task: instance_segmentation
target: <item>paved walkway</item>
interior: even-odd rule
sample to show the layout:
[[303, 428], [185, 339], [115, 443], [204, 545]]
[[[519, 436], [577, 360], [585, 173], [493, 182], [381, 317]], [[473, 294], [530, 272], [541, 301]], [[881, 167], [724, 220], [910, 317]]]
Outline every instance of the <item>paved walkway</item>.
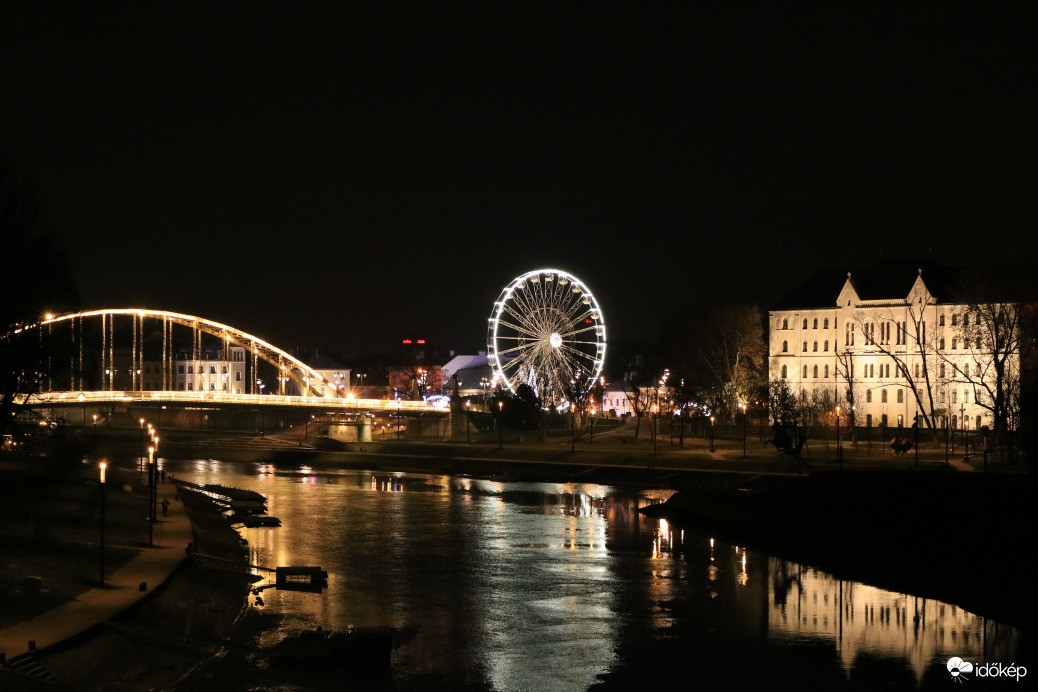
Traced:
[[[113, 572], [107, 573], [105, 586], [92, 588], [59, 607], [0, 631], [0, 651], [9, 660], [30, 650], [29, 642], [34, 640], [36, 649], [42, 649], [79, 634], [113, 617], [139, 601], [164, 582], [187, 556], [185, 549], [193, 540], [191, 525], [182, 502], [176, 499], [171, 502], [166, 518], [160, 515], [154, 531], [154, 547], [144, 547], [135, 557]], [[159, 486], [161, 495], [166, 495], [172, 485]], [[147, 591], [141, 591], [138, 586], [143, 582], [147, 584]]]

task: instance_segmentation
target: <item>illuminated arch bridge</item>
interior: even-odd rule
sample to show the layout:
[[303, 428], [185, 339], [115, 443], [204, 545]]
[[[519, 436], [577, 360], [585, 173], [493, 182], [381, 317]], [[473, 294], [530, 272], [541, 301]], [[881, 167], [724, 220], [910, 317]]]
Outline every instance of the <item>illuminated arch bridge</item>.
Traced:
[[[294, 356], [264, 340], [226, 324], [196, 316], [167, 311], [132, 308], [112, 308], [49, 316], [16, 332], [39, 330], [42, 381], [34, 400], [40, 403], [128, 400], [141, 400], [311, 406], [331, 404], [335, 407], [433, 409], [433, 403], [405, 401], [357, 400], [344, 382], [332, 381]], [[301, 394], [290, 394], [291, 382]]]

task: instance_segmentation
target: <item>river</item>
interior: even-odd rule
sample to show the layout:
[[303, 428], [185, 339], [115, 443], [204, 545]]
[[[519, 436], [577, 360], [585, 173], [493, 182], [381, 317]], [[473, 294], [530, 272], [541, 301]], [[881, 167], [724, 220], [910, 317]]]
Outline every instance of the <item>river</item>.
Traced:
[[946, 603], [839, 579], [812, 567], [677, 528], [639, 514], [639, 507], [666, 499], [670, 492], [580, 484], [498, 482], [446, 476], [240, 464], [209, 460], [163, 460], [166, 470], [187, 481], [246, 487], [267, 496], [268, 513], [282, 519], [282, 527], [242, 529], [254, 565], [319, 565], [329, 572], [327, 588], [318, 594], [265, 588], [259, 608], [277, 623], [258, 637], [264, 647], [305, 629], [392, 628], [401, 636], [390, 673], [341, 684], [343, 672], [267, 668], [259, 658], [240, 689], [372, 689], [575, 690], [706, 684], [718, 689], [850, 689], [864, 686], [891, 689], [946, 689], [953, 679], [946, 663], [957, 655], [977, 668], [961, 678], [975, 677], [981, 663], [1021, 664], [1021, 632]]

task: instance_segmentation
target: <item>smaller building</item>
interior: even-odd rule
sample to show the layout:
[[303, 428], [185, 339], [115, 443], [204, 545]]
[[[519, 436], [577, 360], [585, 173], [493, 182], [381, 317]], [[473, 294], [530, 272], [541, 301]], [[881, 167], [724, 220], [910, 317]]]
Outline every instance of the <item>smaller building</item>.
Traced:
[[[177, 391], [199, 391], [216, 393], [243, 394], [249, 393], [246, 375], [246, 348], [238, 346], [229, 346], [225, 349], [201, 349], [197, 358], [184, 351], [178, 353], [173, 363], [172, 390]], [[161, 363], [144, 363], [145, 375], [145, 384], [154, 384], [155, 388], [161, 388]], [[148, 380], [153, 372], [156, 373], [154, 382]]]

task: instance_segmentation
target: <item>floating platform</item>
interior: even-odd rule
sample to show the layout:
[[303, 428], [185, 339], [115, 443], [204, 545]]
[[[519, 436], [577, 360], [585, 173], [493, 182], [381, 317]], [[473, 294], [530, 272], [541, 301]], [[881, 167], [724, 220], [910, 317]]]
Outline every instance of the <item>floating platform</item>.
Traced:
[[280, 566], [275, 569], [276, 578], [275, 582], [277, 589], [309, 591], [319, 591], [327, 584], [328, 572], [319, 566]]

